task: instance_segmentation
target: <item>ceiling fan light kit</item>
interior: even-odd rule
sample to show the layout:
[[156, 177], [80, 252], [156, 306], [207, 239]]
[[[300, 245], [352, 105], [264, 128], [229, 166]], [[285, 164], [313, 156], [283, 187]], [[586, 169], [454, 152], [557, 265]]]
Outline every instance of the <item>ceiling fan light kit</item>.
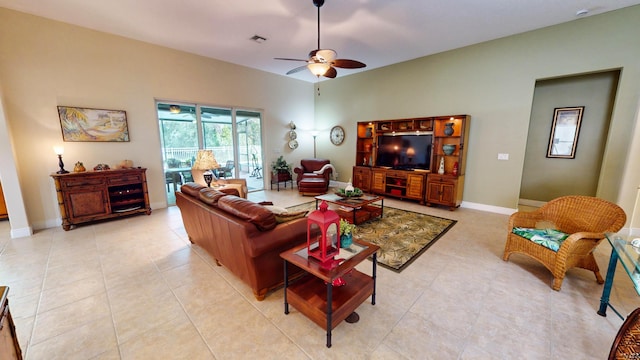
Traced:
[[323, 76], [329, 78], [334, 78], [337, 76], [337, 72], [335, 68], [344, 68], [353, 69], [367, 67], [364, 63], [355, 60], [345, 59], [336, 59], [337, 55], [336, 51], [329, 49], [322, 49], [320, 46], [320, 7], [324, 4], [324, 0], [312, 0], [314, 5], [318, 8], [318, 20], [317, 25], [318, 29], [317, 44], [317, 49], [311, 51], [307, 60], [302, 59], [284, 58], [275, 58], [276, 60], [295, 61], [302, 61], [307, 62], [307, 65], [298, 67], [291, 70], [286, 73], [288, 75], [307, 69], [314, 75], [318, 77]]
[[311, 63], [307, 65], [308, 69], [310, 70], [312, 74], [318, 77], [324, 75], [330, 67], [331, 66], [327, 63], [318, 62], [316, 63]]

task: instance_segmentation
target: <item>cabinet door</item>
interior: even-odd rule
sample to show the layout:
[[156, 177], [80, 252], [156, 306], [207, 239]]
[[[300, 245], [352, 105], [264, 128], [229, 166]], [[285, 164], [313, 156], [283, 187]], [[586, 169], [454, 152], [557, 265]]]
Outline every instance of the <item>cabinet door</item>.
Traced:
[[353, 186], [358, 188], [365, 192], [369, 192], [370, 190], [371, 175], [371, 171], [367, 168], [354, 167], [353, 172]]
[[422, 200], [423, 189], [424, 177], [421, 175], [411, 174], [407, 174], [407, 183], [406, 196], [415, 199]]
[[441, 203], [451, 206], [455, 206], [455, 188], [454, 184], [450, 183], [443, 183], [442, 185], [441, 183], [441, 188], [440, 193], [441, 191]]
[[373, 192], [377, 192], [381, 193], [385, 192], [385, 185], [386, 179], [385, 181], [386, 175], [385, 177], [386, 172], [384, 171], [373, 171], [373, 175], [372, 179], [371, 190]]
[[84, 190], [70, 191], [65, 194], [65, 202], [68, 207], [67, 211], [71, 219], [76, 219], [86, 217], [92, 217], [98, 215], [104, 215], [109, 214], [109, 211], [106, 200], [107, 196], [105, 189], [88, 189]]
[[427, 203], [440, 203], [440, 201], [441, 183], [433, 182], [428, 182], [427, 187]]

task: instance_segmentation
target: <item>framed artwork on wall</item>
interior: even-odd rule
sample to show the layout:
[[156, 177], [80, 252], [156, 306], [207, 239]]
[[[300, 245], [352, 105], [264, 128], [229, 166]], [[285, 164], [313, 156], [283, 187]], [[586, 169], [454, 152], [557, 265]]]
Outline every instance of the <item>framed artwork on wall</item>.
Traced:
[[577, 107], [571, 107], [555, 108], [554, 113], [547, 153], [547, 158], [565, 158], [574, 159], [575, 155], [578, 139], [581, 122], [584, 110], [584, 105]]
[[126, 113], [124, 110], [113, 110], [59, 106], [57, 106], [64, 141], [73, 142], [129, 142], [129, 137]]

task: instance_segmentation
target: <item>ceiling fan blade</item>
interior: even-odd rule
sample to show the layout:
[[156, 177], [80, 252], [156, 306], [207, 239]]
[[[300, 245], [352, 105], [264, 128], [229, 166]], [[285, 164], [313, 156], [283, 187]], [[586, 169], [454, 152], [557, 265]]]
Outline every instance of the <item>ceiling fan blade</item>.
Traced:
[[273, 59], [277, 60], [294, 61], [301, 61], [308, 62], [308, 60], [301, 59], [287, 58], [283, 58], [277, 57]]
[[323, 76], [329, 78], [335, 78], [337, 75], [337, 71], [334, 67], [330, 67], [325, 73]]
[[302, 71], [306, 69], [307, 69], [307, 65], [303, 65], [303, 66], [298, 67], [291, 70], [286, 73], [286, 75], [288, 75]]
[[362, 68], [367, 66], [363, 63], [355, 60], [345, 59], [336, 59], [331, 62], [331, 65], [336, 67], [343, 68], [347, 68], [351, 69], [356, 68]]

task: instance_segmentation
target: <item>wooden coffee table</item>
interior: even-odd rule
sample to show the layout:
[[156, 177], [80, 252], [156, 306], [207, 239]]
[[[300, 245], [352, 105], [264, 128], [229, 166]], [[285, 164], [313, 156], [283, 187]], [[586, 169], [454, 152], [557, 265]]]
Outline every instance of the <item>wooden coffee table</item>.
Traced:
[[[342, 218], [354, 224], [360, 224], [370, 219], [383, 216], [384, 198], [381, 196], [370, 194], [364, 194], [359, 197], [354, 197], [348, 198], [342, 197], [336, 194], [326, 194], [315, 197], [317, 210], [320, 201], [325, 201], [328, 203], [336, 205], [331, 210], [335, 211]], [[380, 201], [380, 204], [373, 204]]]

